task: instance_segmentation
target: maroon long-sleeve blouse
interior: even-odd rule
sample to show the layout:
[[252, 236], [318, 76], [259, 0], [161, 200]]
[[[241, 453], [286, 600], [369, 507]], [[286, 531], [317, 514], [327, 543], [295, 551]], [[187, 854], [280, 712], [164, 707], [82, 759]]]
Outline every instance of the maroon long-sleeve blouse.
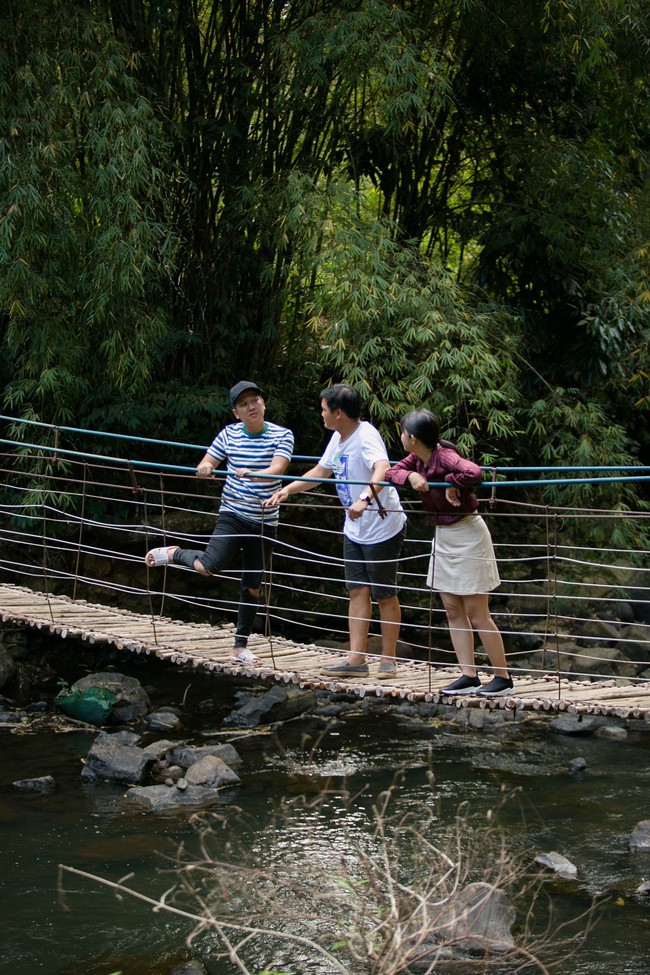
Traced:
[[407, 484], [409, 473], [416, 472], [425, 477], [428, 482], [439, 482], [443, 481], [460, 489], [460, 504], [457, 508], [447, 501], [444, 487], [434, 487], [425, 492], [416, 492], [420, 498], [423, 506], [432, 516], [437, 524], [444, 525], [454, 524], [467, 515], [475, 512], [478, 507], [478, 501], [471, 488], [482, 480], [482, 470], [480, 466], [464, 458], [453, 448], [438, 444], [426, 465], [416, 454], [411, 453], [385, 473], [384, 479], [397, 486]]

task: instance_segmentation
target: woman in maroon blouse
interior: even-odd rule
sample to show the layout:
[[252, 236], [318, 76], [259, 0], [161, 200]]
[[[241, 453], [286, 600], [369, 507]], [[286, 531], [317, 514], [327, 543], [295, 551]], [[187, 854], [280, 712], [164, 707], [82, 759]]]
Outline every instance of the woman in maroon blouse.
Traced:
[[[460, 455], [452, 444], [439, 438], [439, 422], [433, 412], [419, 408], [403, 417], [401, 440], [409, 455], [384, 474], [385, 480], [397, 486], [408, 484], [421, 495], [422, 504], [436, 525], [427, 581], [428, 585], [439, 591], [449, 623], [451, 640], [462, 671], [462, 676], [440, 691], [445, 695], [476, 694], [484, 696], [506, 695], [513, 690], [513, 682], [507, 669], [503, 640], [489, 610], [489, 592], [501, 584], [489, 530], [477, 511], [478, 501], [472, 489], [482, 478], [482, 468]], [[488, 684], [482, 686], [477, 674], [474, 655], [474, 628], [478, 633], [492, 665], [494, 676]], [[430, 487], [429, 482], [445, 482], [447, 487]]]

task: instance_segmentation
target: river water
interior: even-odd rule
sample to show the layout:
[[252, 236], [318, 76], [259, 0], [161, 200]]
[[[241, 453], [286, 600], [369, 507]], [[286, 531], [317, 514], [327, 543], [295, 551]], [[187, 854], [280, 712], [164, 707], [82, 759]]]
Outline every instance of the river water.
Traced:
[[[306, 719], [289, 722], [276, 734], [245, 734], [235, 744], [242, 758], [241, 786], [225, 794], [217, 811], [226, 819], [225, 834], [285, 863], [300, 860], [304, 873], [328, 851], [344, 852], [370, 833], [369, 810], [373, 798], [392, 783], [397, 769], [404, 770], [394, 790], [405, 807], [429, 795], [428, 770], [435, 776], [435, 821], [443, 828], [454, 821], [462, 803], [480, 856], [492, 856], [489, 843], [481, 854], [481, 831], [497, 808], [508, 848], [529, 865], [538, 853], [561, 852], [579, 868], [577, 883], [548, 880], [538, 911], [541, 926], [552, 909], [551, 928], [582, 913], [595, 900], [595, 923], [584, 944], [556, 970], [573, 975], [647, 975], [650, 970], [650, 898], [635, 897], [636, 888], [650, 876], [650, 854], [631, 854], [628, 839], [637, 821], [650, 818], [650, 725], [631, 726], [626, 740], [557, 734], [544, 722], [520, 715], [498, 727], [472, 728], [433, 718], [425, 728], [396, 707], [354, 715], [327, 732]], [[219, 959], [213, 934], [199, 937], [188, 950], [184, 942], [194, 925], [186, 919], [155, 912], [139, 901], [120, 899], [99, 884], [68, 873], [63, 875], [64, 898], [57, 891], [57, 865], [61, 863], [115, 881], [130, 875], [129, 886], [156, 897], [173, 884], [169, 860], [183, 843], [192, 852], [197, 846], [197, 833], [187, 814], [156, 817], [125, 805], [122, 786], [82, 783], [80, 768], [94, 737], [90, 732], [15, 734], [0, 730], [0, 815], [3, 865], [0, 892], [2, 943], [0, 967], [12, 975], [165, 975], [190, 956], [201, 960], [211, 975], [235, 972], [233, 964]], [[221, 721], [234, 705], [235, 683], [164, 668], [153, 662], [147, 675], [140, 669], [135, 675], [148, 686], [155, 707], [184, 700], [184, 737], [199, 743], [224, 739]], [[316, 816], [309, 808], [286, 828], [271, 828], [272, 814], [282, 800], [302, 793], [315, 798], [325, 787], [328, 795]], [[303, 954], [302, 962], [269, 944], [251, 971], [323, 972], [328, 970]], [[26, 792], [11, 786], [15, 778], [54, 775], [57, 787], [50, 793]], [[579, 755], [588, 762], [584, 773], [570, 773], [568, 764]], [[359, 792], [360, 798], [345, 804], [340, 797]], [[166, 735], [148, 733], [143, 743]]]

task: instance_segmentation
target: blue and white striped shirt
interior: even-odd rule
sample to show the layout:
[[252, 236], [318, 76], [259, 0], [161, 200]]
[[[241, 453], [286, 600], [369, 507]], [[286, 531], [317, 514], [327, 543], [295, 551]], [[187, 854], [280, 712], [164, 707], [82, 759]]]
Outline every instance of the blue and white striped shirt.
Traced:
[[234, 473], [238, 468], [248, 468], [253, 471], [266, 469], [276, 456], [291, 460], [294, 443], [293, 433], [288, 429], [273, 423], [265, 422], [264, 430], [257, 434], [248, 433], [243, 423], [239, 422], [227, 426], [217, 435], [206, 452], [218, 463], [225, 459], [227, 475], [221, 498], [222, 507], [235, 513], [241, 517], [256, 523], [278, 524], [279, 518], [279, 505], [263, 509], [260, 503], [281, 488], [282, 482], [276, 479], [262, 480], [255, 478], [237, 478]]

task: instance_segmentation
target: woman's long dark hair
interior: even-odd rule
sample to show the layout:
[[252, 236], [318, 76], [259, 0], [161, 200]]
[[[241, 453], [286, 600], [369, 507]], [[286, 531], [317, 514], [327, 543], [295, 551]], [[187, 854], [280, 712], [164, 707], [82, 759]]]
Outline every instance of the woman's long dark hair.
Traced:
[[402, 430], [418, 439], [433, 450], [438, 444], [456, 449], [455, 445], [448, 441], [440, 439], [440, 425], [437, 415], [425, 408], [419, 408], [405, 415], [400, 422]]

